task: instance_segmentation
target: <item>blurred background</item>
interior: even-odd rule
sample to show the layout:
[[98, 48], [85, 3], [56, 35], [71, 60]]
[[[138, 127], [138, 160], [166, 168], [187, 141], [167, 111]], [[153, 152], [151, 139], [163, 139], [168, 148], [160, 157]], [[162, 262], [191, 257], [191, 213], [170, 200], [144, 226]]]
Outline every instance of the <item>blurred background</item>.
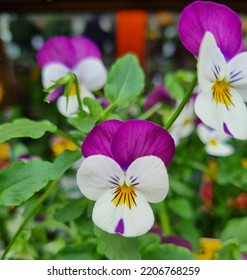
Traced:
[[[17, 104], [21, 106], [22, 114], [32, 116], [32, 109], [28, 108], [28, 104], [34, 104], [42, 99], [42, 89], [37, 87], [37, 81], [40, 77], [40, 71], [35, 58], [37, 51], [48, 38], [57, 35], [75, 36], [84, 35], [93, 40], [101, 49], [105, 65], [109, 66], [118, 57], [128, 52], [134, 52], [138, 57], [146, 73], [147, 79], [156, 83], [163, 82], [164, 74], [181, 68], [194, 70], [195, 66], [195, 61], [191, 54], [181, 45], [177, 35], [177, 22], [180, 12], [190, 1], [177, 0], [169, 1], [160, 1], [156, 0], [148, 1], [109, 1], [94, 0], [88, 1], [72, 0], [68, 1], [50, 0], [0, 0], [0, 108]], [[243, 23], [243, 31], [246, 35], [247, 23], [246, 16], [247, 4], [243, 1], [216, 1], [226, 4], [242, 15]]]

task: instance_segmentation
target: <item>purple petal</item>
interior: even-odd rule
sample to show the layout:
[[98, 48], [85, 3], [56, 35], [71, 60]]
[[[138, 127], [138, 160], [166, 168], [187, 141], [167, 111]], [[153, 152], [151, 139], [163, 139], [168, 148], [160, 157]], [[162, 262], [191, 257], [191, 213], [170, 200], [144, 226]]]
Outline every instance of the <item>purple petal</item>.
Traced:
[[110, 120], [100, 123], [94, 127], [84, 140], [82, 146], [82, 152], [84, 156], [85, 157], [86, 157], [99, 154], [99, 155], [103, 155], [107, 156], [112, 157], [111, 148], [110, 150], [110, 145], [114, 136], [116, 132], [122, 124], [122, 122], [118, 120]]
[[229, 129], [228, 128], [226, 123], [224, 121], [223, 124], [223, 129], [225, 133], [231, 136], [233, 136]]
[[164, 238], [163, 236], [161, 242], [164, 244], [170, 244], [170, 243], [174, 244], [178, 246], [184, 247], [190, 250], [191, 251], [193, 250], [192, 246], [188, 240], [182, 237], [174, 236], [165, 236]]
[[162, 84], [158, 84], [153, 91], [148, 94], [145, 104], [145, 108], [143, 109], [147, 110], [156, 104], [160, 102], [165, 102], [170, 104], [172, 103], [172, 99], [170, 94], [169, 93], [164, 87]]
[[76, 59], [77, 59], [75, 51], [73, 46], [70, 41], [70, 39], [64, 36], [57, 36], [51, 38], [47, 40], [38, 52], [37, 55], [37, 60], [40, 67], [44, 67], [47, 64], [51, 62], [58, 62], [62, 63], [70, 68], [74, 67], [77, 61]]
[[49, 94], [47, 98], [47, 101], [48, 103], [56, 101], [58, 97], [61, 97], [59, 96], [63, 95], [64, 91], [64, 86], [59, 86], [56, 88], [51, 92]]
[[175, 148], [174, 141], [170, 134], [164, 129], [158, 125], [148, 121], [144, 120], [129, 120], [124, 123], [116, 132], [111, 144], [111, 151], [114, 159], [119, 163], [123, 170], [127, 170], [128, 166], [136, 159], [140, 157], [151, 155], [157, 156], [163, 161], [165, 165], [169, 164], [173, 157], [175, 152]]
[[243, 253], [242, 255], [242, 259], [245, 260], [247, 260], [247, 253]]
[[99, 101], [104, 109], [108, 107], [109, 106], [109, 102], [106, 98], [102, 97], [98, 98], [97, 97], [97, 101]]
[[120, 219], [116, 227], [115, 232], [116, 233], [124, 234], [124, 223], [123, 219]]
[[203, 37], [206, 31], [210, 31], [214, 36], [219, 47], [227, 60], [230, 59], [243, 50], [243, 41], [240, 17], [232, 10], [227, 6], [211, 2], [196, 1], [189, 5], [182, 11], [178, 25], [178, 32], [180, 39], [183, 44], [190, 52], [196, 56], [198, 56], [200, 45]]
[[95, 43], [85, 37], [72, 37], [70, 41], [74, 49], [76, 57], [76, 61], [78, 62], [86, 58], [90, 57], [99, 58], [100, 60], [101, 56], [101, 53], [99, 49]]

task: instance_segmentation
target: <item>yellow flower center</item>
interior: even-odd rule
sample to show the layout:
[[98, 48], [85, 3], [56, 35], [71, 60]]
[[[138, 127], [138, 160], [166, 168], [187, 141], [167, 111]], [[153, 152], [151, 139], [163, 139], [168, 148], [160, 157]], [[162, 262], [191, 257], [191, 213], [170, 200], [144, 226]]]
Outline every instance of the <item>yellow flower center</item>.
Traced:
[[217, 146], [218, 143], [216, 139], [212, 139], [209, 141], [210, 145], [215, 146]]
[[227, 81], [223, 79], [224, 80], [217, 78], [214, 83], [212, 87], [213, 96], [213, 100], [217, 103], [225, 104], [228, 107], [232, 105], [233, 105], [231, 99], [230, 86], [230, 82]]
[[136, 204], [135, 200], [137, 196], [135, 192], [135, 188], [132, 186], [128, 186], [125, 184], [121, 186], [118, 185], [115, 190], [113, 199], [112, 200], [113, 204], [117, 206], [124, 204], [129, 207], [130, 210], [133, 206], [136, 206]]
[[188, 118], [186, 118], [183, 122], [184, 127], [185, 126], [191, 123], [191, 120]]

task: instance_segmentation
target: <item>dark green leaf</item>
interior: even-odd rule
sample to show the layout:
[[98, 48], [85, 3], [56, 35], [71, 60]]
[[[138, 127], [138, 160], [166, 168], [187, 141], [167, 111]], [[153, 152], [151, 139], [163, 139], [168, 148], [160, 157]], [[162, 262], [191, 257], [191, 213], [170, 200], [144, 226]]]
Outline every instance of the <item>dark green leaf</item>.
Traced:
[[0, 205], [11, 206], [20, 204], [32, 196], [36, 192], [40, 190], [45, 187], [51, 178], [52, 163], [47, 162], [39, 160], [34, 160], [26, 163], [22, 162], [16, 162], [11, 166], [4, 169], [0, 172]]
[[57, 157], [53, 164], [49, 162], [39, 160], [35, 160], [27, 162], [17, 162], [10, 166], [0, 171], [0, 205], [4, 205], [8, 206], [19, 205], [23, 202], [30, 198], [35, 193], [45, 187], [50, 180], [55, 180], [62, 176], [65, 171], [77, 160], [81, 157], [81, 151], [65, 151], [58, 157]]
[[57, 179], [63, 175], [65, 171], [71, 167], [73, 163], [80, 159], [82, 156], [82, 155], [81, 151], [77, 150], [78, 151], [73, 151], [65, 150], [64, 152], [55, 159], [51, 172], [51, 178], [52, 180], [56, 180]]
[[46, 120], [42, 121], [34, 121], [24, 118], [20, 119], [18, 119], [10, 123], [4, 124], [0, 126], [0, 143], [3, 142], [7, 141], [13, 138], [24, 137], [28, 137], [36, 139], [41, 137], [43, 136], [45, 132], [49, 131], [50, 132], [55, 132], [57, 128], [56, 127], [55, 125]]
[[102, 256], [96, 252], [96, 246], [94, 243], [86, 242], [83, 244], [77, 244], [69, 245], [59, 251], [57, 256], [56, 259], [63, 260], [97, 260], [102, 259]]
[[152, 246], [150, 246], [146, 249], [142, 255], [143, 260], [192, 260], [196, 259], [192, 252], [185, 248], [171, 244], [162, 244], [157, 247], [156, 245]]
[[107, 82], [104, 89], [106, 97], [113, 103], [117, 104], [120, 107], [127, 107], [130, 101], [141, 93], [144, 87], [144, 75], [143, 71], [140, 66], [138, 60], [134, 55], [128, 54], [121, 58], [116, 61], [111, 68], [109, 73]]
[[75, 199], [70, 201], [62, 208], [58, 210], [55, 214], [55, 219], [62, 223], [70, 221], [79, 217], [85, 211], [86, 207], [87, 200], [86, 200], [82, 198], [75, 200]]

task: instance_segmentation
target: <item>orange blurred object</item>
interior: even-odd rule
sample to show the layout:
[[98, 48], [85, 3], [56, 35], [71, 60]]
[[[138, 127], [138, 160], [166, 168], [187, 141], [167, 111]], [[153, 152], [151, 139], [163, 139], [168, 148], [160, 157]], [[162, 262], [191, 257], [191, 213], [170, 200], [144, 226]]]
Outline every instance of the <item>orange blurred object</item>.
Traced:
[[141, 65], [144, 66], [145, 59], [146, 43], [147, 19], [147, 13], [143, 11], [135, 10], [129, 11], [121, 11], [117, 13], [116, 20], [116, 53], [117, 57], [121, 56], [127, 53], [133, 53], [137, 55], [139, 59]]

